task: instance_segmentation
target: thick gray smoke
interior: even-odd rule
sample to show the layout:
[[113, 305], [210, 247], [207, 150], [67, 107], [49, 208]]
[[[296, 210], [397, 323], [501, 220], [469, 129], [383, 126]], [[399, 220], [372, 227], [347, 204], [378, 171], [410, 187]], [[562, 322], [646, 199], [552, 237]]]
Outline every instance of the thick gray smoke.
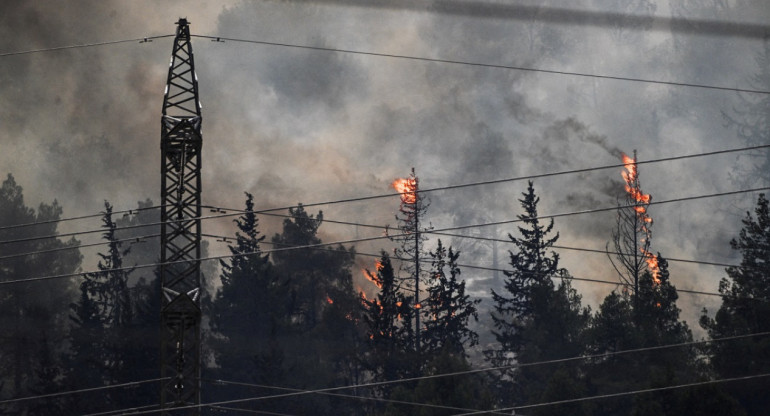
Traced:
[[[350, 54], [231, 42], [220, 43], [198, 38], [193, 41], [204, 115], [204, 200], [207, 204], [241, 208], [244, 190], [255, 194], [257, 209], [390, 193], [389, 183], [415, 167], [423, 189], [616, 164], [620, 153], [636, 150], [641, 160], [743, 146], [721, 116], [741, 100], [732, 92]], [[568, 6], [580, 10], [572, 20], [556, 2], [538, 2], [540, 7], [521, 5], [513, 15], [480, 13], [505, 6], [491, 1], [462, 1], [447, 9], [426, 3], [419, 7], [396, 1], [386, 7], [358, 7], [347, 1], [283, 2], [213, 2], [87, 1], [62, 7], [57, 1], [5, 1], [0, 6], [0, 52], [171, 34], [179, 17], [188, 17], [194, 34], [452, 60], [737, 87], [746, 85], [759, 70], [753, 59], [762, 41], [748, 33], [767, 22], [770, 12], [763, 1], [743, 1], [712, 12], [709, 2], [636, 1], [617, 9], [614, 2], [585, 0]], [[146, 43], [132, 43], [2, 57], [0, 79], [0, 165], [24, 187], [29, 203], [59, 199], [67, 216], [98, 212], [106, 198], [118, 209], [135, 207], [136, 201], [158, 200], [160, 107], [171, 46], [170, 38]], [[738, 232], [740, 215], [751, 207], [753, 198], [718, 199], [654, 206], [653, 249], [667, 256], [705, 260], [730, 259], [728, 239]], [[431, 193], [430, 222], [438, 228], [516, 219], [526, 180]], [[643, 189], [657, 201], [735, 189], [733, 155], [640, 166]], [[619, 168], [536, 179], [541, 214], [551, 214], [614, 206], [623, 191]], [[556, 220], [561, 245], [603, 249], [611, 234], [613, 213], [567, 216]], [[393, 226], [398, 198], [323, 206], [325, 218]], [[686, 267], [671, 262], [672, 281], [680, 287], [714, 291], [723, 271], [710, 266]], [[577, 276], [613, 279], [606, 256], [563, 251], [563, 264]], [[467, 264], [492, 265], [490, 244], [452, 238]], [[378, 235], [381, 231], [327, 224], [322, 230], [327, 241]], [[594, 304], [613, 287], [581, 283], [577, 288]], [[516, 232], [516, 224], [473, 230], [476, 236], [500, 237]], [[708, 299], [680, 298], [690, 322]], [[209, 232], [231, 232], [229, 222], [211, 223]], [[360, 251], [377, 252], [385, 242], [358, 247]], [[684, 17], [703, 21], [686, 30], [681, 25]], [[498, 245], [500, 266], [504, 266], [506, 245]], [[266, 235], [275, 230], [277, 221], [265, 220]], [[488, 274], [467, 271], [465, 278], [489, 278]], [[735, 21], [752, 30], [739, 34]]]

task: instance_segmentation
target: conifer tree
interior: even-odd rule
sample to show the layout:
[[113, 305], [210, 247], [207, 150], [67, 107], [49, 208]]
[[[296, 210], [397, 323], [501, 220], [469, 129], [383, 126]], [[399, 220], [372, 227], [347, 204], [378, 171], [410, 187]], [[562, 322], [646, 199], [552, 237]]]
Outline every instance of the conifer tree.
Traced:
[[411, 344], [410, 333], [406, 328], [405, 321], [410, 318], [410, 309], [406, 296], [402, 293], [389, 255], [383, 251], [377, 265], [376, 273], [366, 272], [379, 289], [377, 296], [370, 300], [365, 298], [362, 292], [363, 318], [366, 329], [368, 348], [364, 360], [365, 368], [372, 374], [374, 379], [379, 381], [396, 379], [410, 373], [409, 364], [409, 348]]
[[[742, 221], [743, 225], [738, 237], [731, 240], [730, 246], [742, 255], [740, 265], [727, 268], [727, 276], [721, 280], [719, 290], [722, 296], [722, 304], [712, 319], [705, 309], [701, 321], [701, 326], [706, 329], [712, 338], [717, 338], [766, 332], [770, 331], [770, 266], [770, 207], [765, 195], [761, 194], [758, 198], [753, 216], [749, 211]], [[721, 378], [739, 377], [770, 372], [770, 337], [758, 336], [726, 342], [711, 343], [707, 351], [716, 377]], [[770, 399], [767, 394], [770, 382], [765, 378], [743, 382], [737, 382], [725, 387], [741, 404], [749, 415], [763, 414], [770, 406]]]
[[[70, 305], [72, 326], [70, 330], [69, 339], [72, 345], [66, 361], [65, 376], [65, 385], [73, 387], [91, 388], [101, 386], [104, 382], [105, 365], [103, 355], [105, 349], [104, 340], [105, 329], [96, 304], [91, 297], [85, 280], [80, 285], [80, 299]], [[67, 403], [71, 414], [95, 412], [100, 409], [99, 405], [78, 395], [69, 399]]]
[[[491, 291], [495, 303], [492, 315], [498, 347], [484, 352], [494, 366], [505, 366], [517, 362], [524, 363], [579, 355], [583, 352], [582, 335], [588, 319], [588, 311], [580, 305], [580, 296], [571, 288], [566, 270], [559, 268], [559, 255], [549, 250], [555, 243], [560, 235], [551, 235], [554, 226], [553, 219], [544, 226], [538, 217], [537, 207], [539, 200], [535, 193], [533, 183], [529, 182], [528, 188], [520, 202], [524, 213], [517, 216], [524, 225], [517, 227], [522, 237], [509, 236], [516, 249], [510, 251], [510, 270], [505, 272], [504, 292]], [[566, 364], [560, 367], [541, 368], [523, 367], [516, 371], [504, 371], [500, 378], [501, 397], [503, 402], [510, 401], [520, 404], [540, 401], [558, 385], [570, 385], [571, 394], [578, 395], [584, 389], [578, 368]], [[553, 414], [547, 410], [536, 410], [535, 414]], [[553, 278], [562, 278], [561, 284], [555, 286]]]
[[[590, 353], [595, 355], [608, 354], [604, 357], [593, 359], [586, 368], [590, 388], [598, 394], [604, 394], [620, 389], [635, 390], [689, 383], [701, 380], [701, 366], [694, 345], [658, 350], [643, 351], [633, 354], [611, 354], [620, 351], [687, 343], [693, 340], [691, 332], [687, 324], [679, 319], [680, 310], [675, 303], [679, 296], [669, 279], [668, 262], [658, 253], [658, 272], [656, 278], [647, 270], [641, 275], [637, 293], [613, 292], [607, 296], [592, 319], [587, 338]], [[650, 402], [650, 396], [638, 397], [631, 402], [621, 398], [603, 400], [591, 413], [602, 415], [674, 415], [686, 400], [686, 392], [672, 392], [657, 396]]]
[[[77, 298], [76, 285], [68, 278], [40, 281], [22, 282], [5, 285], [0, 301], [0, 327], [4, 331], [0, 341], [0, 399], [27, 396], [36, 379], [35, 369], [36, 353], [43, 340], [43, 332], [50, 339], [65, 339], [68, 323], [67, 306]], [[34, 277], [73, 273], [79, 269], [82, 258], [78, 249], [79, 242], [73, 238], [67, 241], [56, 238], [38, 238], [58, 234], [58, 220], [63, 212], [61, 206], [55, 201], [50, 204], [41, 203], [37, 210], [27, 207], [24, 201], [22, 187], [18, 184], [10, 173], [0, 186], [0, 240], [26, 240], [2, 245], [4, 259], [0, 260], [0, 281], [20, 281]], [[61, 365], [57, 357], [64, 353], [65, 343], [51, 344], [50, 352], [57, 365]], [[19, 226], [19, 224], [40, 223], [36, 225]]]
[[647, 210], [651, 201], [651, 195], [642, 193], [636, 156], [636, 151], [633, 158], [623, 154], [625, 169], [622, 173], [625, 184], [625, 192], [622, 205], [618, 203], [616, 227], [612, 231], [612, 244], [615, 252], [610, 255], [609, 242], [607, 248], [608, 256], [622, 283], [634, 293], [639, 290], [639, 281], [643, 273], [649, 269], [655, 277], [655, 257], [650, 252], [650, 248], [652, 235], [651, 231], [653, 222]]
[[[276, 344], [280, 349], [287, 385], [295, 388], [312, 389], [349, 382], [358, 372], [351, 364], [357, 353], [356, 342], [360, 337], [355, 325], [357, 297], [353, 288], [351, 269], [355, 254], [354, 249], [338, 245], [331, 247], [315, 247], [323, 243], [317, 233], [323, 221], [323, 214], [311, 215], [300, 205], [289, 210], [289, 218], [284, 219], [282, 231], [271, 239], [275, 251], [271, 256], [274, 268], [274, 279], [279, 286], [279, 296], [282, 301], [281, 311], [286, 311], [278, 331]], [[301, 402], [290, 403], [285, 409], [298, 414], [338, 414], [343, 411], [337, 399], [329, 396], [315, 396]]]
[[[134, 303], [131, 298], [129, 283], [134, 268], [124, 266], [123, 257], [129, 253], [131, 246], [124, 248], [124, 242], [116, 237], [117, 223], [112, 219], [113, 206], [106, 200], [102, 219], [104, 231], [102, 235], [107, 244], [107, 251], [99, 254], [100, 260], [97, 265], [98, 271], [84, 274], [81, 289], [86, 291], [89, 301], [83, 305], [83, 298], [75, 310], [81, 310], [85, 324], [92, 325], [93, 316], [88, 316], [93, 308], [102, 330], [100, 348], [97, 355], [102, 367], [102, 379], [105, 384], [114, 384], [132, 381], [137, 366], [142, 364], [136, 360], [135, 335], [135, 324]], [[113, 406], [131, 405], [136, 398], [133, 392], [111, 391], [104, 395], [104, 403]], [[90, 342], [80, 338], [79, 342]], [[84, 332], [89, 333], [93, 326]]]
[[[391, 238], [400, 245], [395, 250], [395, 255], [401, 260], [400, 267], [404, 272], [404, 276], [398, 276], [403, 288], [412, 290], [414, 294], [413, 299], [407, 300], [406, 305], [413, 309], [409, 314], [410, 320], [405, 321], [405, 330], [411, 332], [411, 342], [409, 348], [419, 356], [421, 349], [421, 333], [424, 329], [421, 323], [422, 294], [420, 284], [424, 282], [424, 272], [421, 268], [421, 259], [427, 258], [424, 248], [424, 244], [427, 239], [424, 233], [432, 227], [425, 227], [425, 215], [430, 202], [419, 191], [419, 180], [413, 167], [410, 176], [404, 179], [398, 179], [391, 184], [400, 194], [400, 201], [399, 212], [396, 216], [398, 235]], [[419, 371], [419, 364], [416, 363], [415, 374]]]
[[473, 300], [465, 292], [465, 281], [457, 281], [461, 271], [457, 264], [460, 253], [453, 251], [451, 246], [447, 250], [439, 239], [437, 247], [430, 255], [432, 259], [431, 276], [427, 290], [428, 294], [422, 310], [425, 326], [423, 353], [427, 356], [434, 356], [443, 350], [463, 358], [467, 356], [465, 348], [474, 346], [478, 344], [478, 334], [468, 327], [469, 318], [478, 319], [476, 307], [481, 299]]
[[[245, 212], [234, 221], [237, 227], [234, 244], [228, 246], [232, 256], [226, 261], [220, 259], [221, 273], [221, 286], [214, 297], [210, 322], [212, 329], [218, 335], [212, 339], [215, 358], [219, 368], [218, 372], [228, 375], [228, 379], [261, 382], [267, 381], [263, 370], [258, 367], [259, 357], [271, 354], [271, 340], [275, 337], [282, 314], [284, 304], [278, 297], [277, 290], [268, 256], [262, 253], [261, 244], [265, 237], [259, 232], [259, 222], [254, 209], [253, 195], [246, 193]], [[276, 373], [269, 377], [278, 377]]]

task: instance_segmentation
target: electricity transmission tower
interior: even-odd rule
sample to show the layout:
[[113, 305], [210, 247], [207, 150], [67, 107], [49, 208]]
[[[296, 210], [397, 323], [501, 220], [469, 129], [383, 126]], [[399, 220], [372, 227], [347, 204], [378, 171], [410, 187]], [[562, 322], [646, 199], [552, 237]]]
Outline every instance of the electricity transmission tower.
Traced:
[[[200, 404], [200, 331], [201, 311], [200, 307], [201, 207], [201, 110], [188, 21], [180, 17], [173, 46], [162, 110], [161, 151], [161, 298], [161, 407], [168, 416], [173, 408]], [[200, 414], [197, 406], [186, 414]]]

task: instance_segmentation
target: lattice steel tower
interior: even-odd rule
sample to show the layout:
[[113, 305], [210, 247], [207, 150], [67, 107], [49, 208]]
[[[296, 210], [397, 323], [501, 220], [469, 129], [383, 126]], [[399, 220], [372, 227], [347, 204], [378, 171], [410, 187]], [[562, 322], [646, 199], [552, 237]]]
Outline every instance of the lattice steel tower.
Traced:
[[[201, 311], [200, 307], [201, 207], [201, 110], [188, 21], [180, 17], [176, 32], [163, 102], [161, 140], [161, 287], [161, 377], [169, 379], [161, 381], [161, 406], [167, 416], [173, 408], [200, 404], [200, 331]], [[200, 414], [199, 408], [186, 409], [185, 414]]]

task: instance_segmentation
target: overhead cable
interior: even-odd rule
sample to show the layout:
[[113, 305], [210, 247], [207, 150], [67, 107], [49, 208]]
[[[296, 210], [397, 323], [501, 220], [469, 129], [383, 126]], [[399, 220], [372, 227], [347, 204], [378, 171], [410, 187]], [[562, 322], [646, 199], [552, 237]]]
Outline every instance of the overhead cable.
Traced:
[[[191, 409], [205, 407], [216, 406], [289, 397], [295, 397], [313, 394], [320, 394], [334, 391], [383, 386], [424, 380], [458, 376], [515, 368], [550, 364], [601, 358], [606, 358], [611, 356], [688, 346], [705, 343], [718, 342], [750, 337], [770, 335], [770, 331], [760, 333], [739, 335], [709, 340], [694, 341], [610, 352], [605, 353], [526, 363], [519, 363], [505, 366], [489, 367], [478, 369], [430, 375], [351, 385], [284, 393], [273, 395], [236, 399], [177, 407], [175, 410]], [[770, 376], [770, 374], [762, 374], [743, 377], [739, 378], [712, 380], [704, 383], [716, 383]], [[662, 390], [691, 386], [685, 385], [663, 387]], [[142, 411], [134, 414], [146, 414], [157, 413], [157, 411]], [[627, 395], [641, 393], [646, 391], [640, 391], [620, 393]], [[508, 409], [492, 409], [492, 411], [499, 411]], [[482, 412], [490, 413], [490, 409]], [[594, 396], [589, 399], [598, 398]], [[588, 400], [588, 397], [581, 400]], [[582, 399], [574, 399], [578, 401]]]
[[106, 386], [87, 388], [54, 393], [37, 395], [4, 400], [0, 400], [0, 405], [40, 399], [54, 397], [83, 393], [88, 393], [116, 388], [137, 386], [143, 384], [163, 381], [165, 378], [157, 378], [151, 379], [110, 385]]
[[120, 242], [126, 242], [139, 243], [144, 242], [145, 239], [160, 237], [160, 234], [155, 234], [151, 235], [145, 235], [122, 239], [107, 240], [96, 243], [81, 244], [77, 245], [62, 247], [51, 249], [28, 252], [10, 255], [0, 256], [0, 260], [4, 260], [23, 257], [62, 251], [75, 250], [88, 247], [99, 246]]
[[746, 376], [718, 379], [667, 386], [642, 389], [631, 391], [613, 393], [569, 399], [517, 406], [504, 408], [500, 408], [483, 411], [479, 411], [468, 413], [455, 414], [454, 416], [465, 416], [487, 414], [498, 412], [511, 411], [556, 405], [562, 404], [575, 403], [587, 401], [626, 396], [663, 391], [716, 384], [770, 377], [770, 373], [764, 373]]
[[[335, 241], [335, 242], [311, 244], [300, 246], [294, 246], [227, 255], [214, 256], [198, 259], [199, 261], [218, 260], [235, 257], [243, 257], [273, 253], [274, 252], [307, 249], [332, 245], [350, 244], [360, 242], [388, 239], [410, 235], [409, 233], [384, 235]], [[770, 189], [769, 187], [746, 190], [679, 198], [663, 201], [651, 202], [650, 205], [685, 201], [745, 193], [757, 192]], [[90, 272], [71, 273], [2, 281], [0, 285], [6, 285], [27, 282], [73, 277], [91, 273], [102, 273], [107, 271], [94, 271]], [[631, 208], [633, 205], [603, 208], [540, 216], [536, 219], [553, 218]], [[440, 232], [515, 223], [524, 221], [520, 219], [512, 219], [514, 220], [500, 221], [489, 223], [450, 227], [434, 230]], [[162, 263], [151, 263], [134, 266], [130, 268], [118, 268], [109, 270], [115, 271], [130, 270], [168, 265], [189, 263], [189, 259]], [[145, 227], [148, 225], [141, 225], [136, 227]], [[123, 227], [127, 228], [137, 228], [135, 227]]]
[[29, 50], [0, 53], [0, 57], [4, 57], [20, 55], [32, 54], [36, 53], [58, 51], [72, 49], [86, 48], [90, 47], [112, 45], [131, 42], [146, 43], [152, 42], [152, 40], [166, 38], [176, 36], [174, 35], [158, 35], [146, 37], [121, 40], [80, 44], [62, 46]]
[[[429, 229], [419, 231], [422, 234], [428, 234], [463, 239], [470, 239], [482, 241], [497, 242], [511, 244], [511, 240], [489, 237], [477, 236], [433, 231]], [[738, 265], [727, 263], [665, 257], [668, 262], [676, 262], [725, 267], [738, 267]], [[377, 225], [335, 220], [324, 217], [322, 222], [327, 223], [352, 226], [382, 230], [388, 229], [389, 225]], [[203, 207], [233, 212], [237, 212], [243, 214], [251, 212], [260, 215], [270, 216], [291, 219], [291, 215], [287, 214], [269, 213], [252, 211], [209, 205], [204, 205]], [[565, 250], [586, 252], [604, 254], [622, 255], [626, 253], [605, 250], [557, 245], [553, 245], [552, 248], [560, 250]], [[219, 238], [225, 241], [227, 240], [235, 240], [234, 236], [209, 235], [206, 236]], [[425, 259], [428, 263], [431, 259]]]
[[[331, 392], [320, 393], [325, 396], [348, 398], [357, 400], [406, 405], [428, 408], [447, 410], [464, 411], [475, 411], [475, 409], [460, 408], [452, 406], [447, 406], [435, 404], [414, 402], [401, 400], [387, 399], [382, 397], [364, 396]], [[208, 379], [201, 379], [204, 381], [221, 385], [232, 385], [259, 388], [283, 391], [298, 392], [305, 392], [306, 390], [291, 388], [232, 381]], [[248, 411], [247, 409], [231, 408], [226, 408], [229, 410], [244, 410]], [[218, 408], [221, 406], [210, 406], [213, 408]], [[508, 413], [495, 413], [498, 414], [504, 414], [508, 415]]]
[[468, 61], [454, 60], [405, 55], [371, 52], [356, 50], [314, 46], [256, 40], [243, 39], [209, 35], [190, 35], [194, 37], [215, 40], [220, 42], [225, 41], [293, 48], [329, 52], [370, 56], [436, 63], [460, 65], [476, 67], [522, 71], [591, 78], [673, 86], [696, 88], [767, 95], [770, 91], [757, 89], [739, 88], [691, 83], [618, 76], [587, 73], [519, 66], [484, 63]]
[[[541, 178], [583, 173], [594, 171], [625, 167], [624, 163], [561, 171], [507, 178], [438, 187], [418, 190], [419, 194], [448, 190], [526, 180], [532, 180]], [[635, 162], [638, 165], [666, 162], [685, 159], [764, 149], [769, 148], [770, 144], [706, 152], [640, 161]], [[401, 193], [390, 193], [320, 202], [300, 204], [304, 207], [322, 206], [400, 196]], [[102, 228], [72, 233], [34, 237], [24, 239], [0, 241], [0, 245], [5, 243], [30, 241], [48, 238], [54, 238], [92, 233], [103, 232], [104, 228]], [[299, 205], [256, 210], [255, 213], [262, 214], [277, 211], [284, 211], [298, 207]], [[239, 215], [223, 213], [219, 215], [213, 215], [189, 218], [181, 221], [201, 219], [211, 219], [229, 217]], [[117, 230], [164, 224], [161, 222], [142, 225], [116, 227]], [[6, 228], [19, 227], [42, 224], [42, 222], [6, 226]], [[115, 213], [130, 213], [141, 209], [116, 211]], [[103, 216], [104, 212], [97, 214], [92, 214], [83, 217]], [[155, 209], [162, 206], [155, 206], [142, 209]], [[166, 223], [180, 222], [171, 220]], [[76, 220], [81, 217], [72, 217]]]

